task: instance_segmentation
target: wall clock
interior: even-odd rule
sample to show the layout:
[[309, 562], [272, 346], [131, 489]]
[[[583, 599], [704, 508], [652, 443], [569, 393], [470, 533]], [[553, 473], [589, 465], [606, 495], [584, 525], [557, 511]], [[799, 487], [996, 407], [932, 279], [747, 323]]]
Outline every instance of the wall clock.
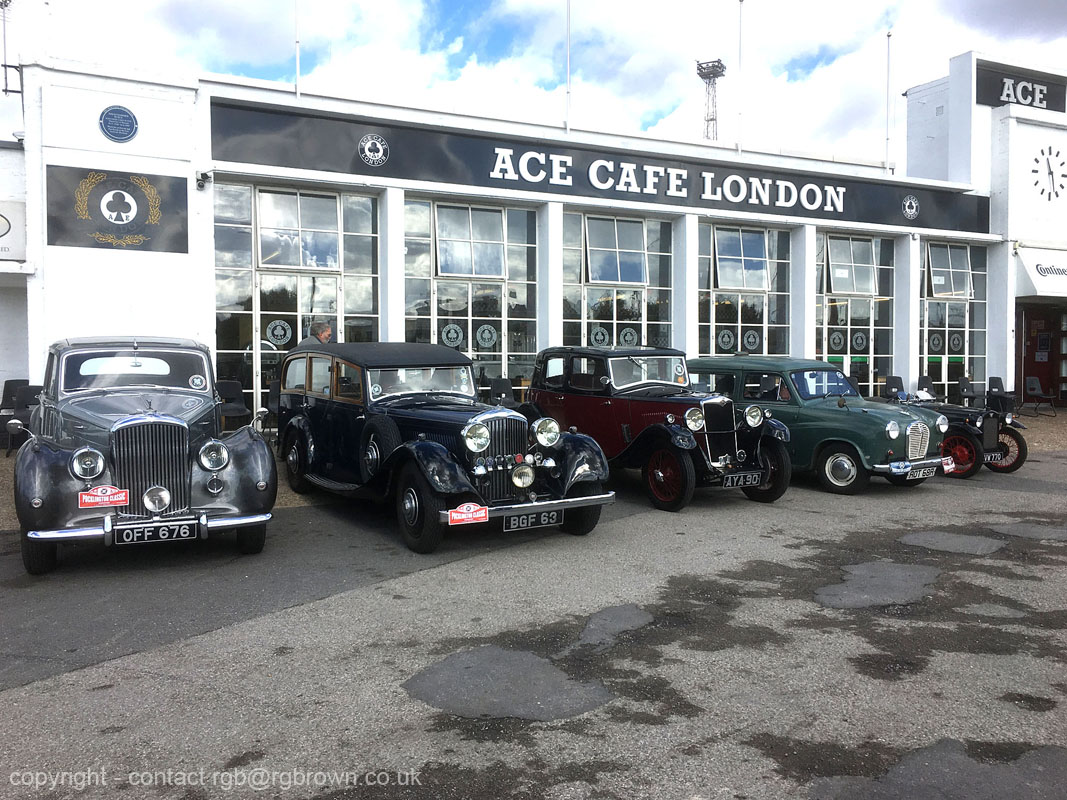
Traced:
[[1051, 202], [1054, 198], [1058, 198], [1067, 183], [1067, 173], [1063, 170], [1067, 162], [1061, 156], [1061, 152], [1050, 146], [1046, 148], [1041, 148], [1039, 156], [1034, 158], [1035, 167], [1031, 170], [1034, 177], [1034, 185], [1040, 196], [1044, 197]]

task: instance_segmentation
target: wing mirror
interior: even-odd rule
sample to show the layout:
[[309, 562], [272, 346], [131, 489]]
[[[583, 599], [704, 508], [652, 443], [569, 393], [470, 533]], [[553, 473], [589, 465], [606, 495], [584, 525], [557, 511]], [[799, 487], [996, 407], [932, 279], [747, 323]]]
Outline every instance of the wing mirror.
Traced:
[[20, 434], [26, 429], [22, 421], [16, 418], [9, 420], [6, 424], [6, 430], [9, 436], [15, 436]]
[[838, 408], [846, 408], [847, 404], [844, 396], [839, 396], [837, 402]]
[[251, 423], [254, 428], [258, 422], [259, 424], [258, 430], [262, 431], [263, 427], [263, 422], [270, 412], [266, 407], [261, 407], [256, 411]]
[[606, 387], [611, 385], [611, 378], [605, 375], [598, 378], [601, 385]]

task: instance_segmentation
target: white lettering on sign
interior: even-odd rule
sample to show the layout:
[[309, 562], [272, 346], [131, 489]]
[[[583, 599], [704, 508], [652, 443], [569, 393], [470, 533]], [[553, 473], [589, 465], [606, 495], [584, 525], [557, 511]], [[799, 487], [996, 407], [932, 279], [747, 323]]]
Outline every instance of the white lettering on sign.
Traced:
[[[767, 206], [771, 204], [771, 179], [746, 178], [732, 173], [716, 183], [714, 172], [702, 172], [703, 189], [701, 199], [716, 201], [724, 199], [734, 204], [746, 202], [750, 204]], [[777, 189], [774, 205], [781, 208], [796, 207], [798, 200], [804, 209], [843, 213], [846, 187], [809, 183], [799, 187], [787, 180], [778, 180], [773, 182]]]
[[[846, 187], [826, 184], [808, 183], [798, 185], [790, 180], [748, 176], [732, 173], [719, 178], [715, 171], [700, 172], [701, 200], [787, 209], [800, 206], [809, 211], [820, 211], [843, 214]], [[588, 166], [587, 179], [593, 189], [632, 194], [662, 195], [675, 198], [687, 198], [690, 190], [688, 169], [632, 162], [621, 162], [603, 158], [593, 160]], [[497, 147], [489, 178], [531, 184], [547, 183], [560, 186], [573, 186], [573, 157], [542, 151], [532, 150], [516, 153], [513, 148]], [[1038, 97], [1036, 93], [1027, 96]]]
[[[520, 177], [525, 181], [531, 183], [542, 182], [547, 176], [549, 184], [568, 186], [572, 185], [572, 178], [567, 171], [574, 161], [571, 157], [558, 154], [547, 154], [535, 151], [526, 151], [520, 156], [517, 172], [514, 161], [514, 150], [507, 148], [495, 148], [496, 160], [489, 177], [504, 180], [518, 181]], [[545, 170], [546, 162], [550, 165], [550, 174]], [[537, 168], [531, 168], [531, 162], [536, 164]]]
[[1002, 92], [1000, 97], [1002, 101], [1040, 108], [1047, 108], [1046, 101], [1047, 86], [1029, 81], [1017, 81], [1012, 78], [1002, 78]]

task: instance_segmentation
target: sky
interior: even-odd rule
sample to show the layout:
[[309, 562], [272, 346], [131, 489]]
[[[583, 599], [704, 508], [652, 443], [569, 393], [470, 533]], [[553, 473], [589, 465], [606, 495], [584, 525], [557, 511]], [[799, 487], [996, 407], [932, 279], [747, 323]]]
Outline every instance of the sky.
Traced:
[[[8, 0], [6, 42], [8, 63], [53, 58], [100, 65], [120, 76], [147, 73], [186, 78], [215, 72], [292, 83], [296, 80], [295, 39], [300, 38], [300, 92], [583, 130], [686, 142], [704, 140], [705, 86], [696, 73], [696, 62], [721, 59], [726, 73], [718, 82], [718, 141], [729, 146], [874, 162], [885, 159], [889, 116], [889, 157], [902, 171], [906, 161], [904, 90], [948, 75], [950, 57], [972, 50], [999, 61], [1067, 73], [1067, 0], [570, 0], [570, 103], [567, 99], [567, 0]], [[0, 139], [24, 128], [18, 94], [0, 99]]]

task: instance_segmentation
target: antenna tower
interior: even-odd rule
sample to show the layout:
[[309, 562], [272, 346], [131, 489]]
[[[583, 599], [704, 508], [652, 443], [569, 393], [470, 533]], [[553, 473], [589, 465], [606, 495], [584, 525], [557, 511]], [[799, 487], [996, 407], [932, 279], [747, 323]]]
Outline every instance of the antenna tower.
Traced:
[[697, 74], [706, 84], [706, 94], [704, 128], [704, 139], [718, 140], [717, 123], [717, 94], [716, 85], [717, 79], [725, 75], [725, 66], [721, 60], [703, 62], [697, 62]]

